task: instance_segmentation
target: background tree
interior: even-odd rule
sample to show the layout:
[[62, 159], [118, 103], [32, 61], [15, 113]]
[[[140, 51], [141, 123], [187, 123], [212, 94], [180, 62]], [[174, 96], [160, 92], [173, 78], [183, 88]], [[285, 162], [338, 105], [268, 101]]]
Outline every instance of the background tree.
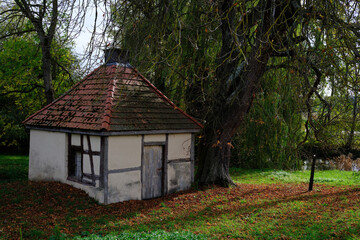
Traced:
[[[356, 130], [357, 104], [356, 86], [357, 82], [356, 62], [359, 58], [359, 4], [353, 0], [330, 1], [307, 0], [269, 1], [264, 0], [244, 1], [240, 0], [224, 1], [165, 0], [139, 1], [120, 1], [106, 2], [104, 14], [111, 13], [105, 30], [116, 40], [114, 44], [129, 49], [132, 55], [132, 63], [178, 104], [206, 124], [199, 140], [199, 160], [197, 180], [202, 184], [220, 184], [226, 186], [233, 184], [228, 174], [231, 151], [236, 151], [242, 158], [240, 162], [244, 163], [246, 158], [258, 167], [294, 168], [299, 166], [298, 160], [299, 152], [306, 144], [317, 145], [329, 144], [335, 131], [340, 136], [345, 131], [340, 116], [347, 118], [352, 114], [352, 121], [346, 131], [349, 135], [343, 145], [352, 145]], [[67, 69], [54, 62], [53, 45], [65, 46], [75, 36], [71, 30], [81, 28], [83, 10], [79, 12], [75, 6], [88, 6], [88, 2], [44, 1], [9, 0], [1, 4], [0, 25], [3, 29], [1, 39], [31, 32], [37, 33], [35, 40], [41, 51], [42, 78], [47, 102], [51, 99], [55, 68]], [[338, 107], [341, 102], [348, 102], [346, 109], [341, 111]], [[236, 134], [240, 140], [238, 144], [232, 141]], [[96, 7], [100, 1], [94, 1]]]
[[312, 10], [315, 17], [310, 20], [306, 28], [303, 28], [303, 35], [307, 36], [307, 40], [302, 46], [302, 52], [306, 54], [302, 58], [304, 63], [302, 69], [302, 75], [307, 86], [303, 94], [306, 98], [307, 111], [306, 134], [303, 143], [310, 137], [315, 144], [323, 146], [326, 148], [334, 148], [346, 145], [343, 136], [345, 131], [349, 129], [346, 125], [350, 118], [352, 109], [356, 110], [350, 102], [354, 97], [354, 92], [353, 90], [356, 85], [356, 74], [349, 69], [354, 69], [353, 61], [357, 58], [359, 45], [359, 40], [356, 36], [359, 31], [359, 27], [356, 28], [352, 26], [359, 21], [359, 15], [354, 13], [359, 12], [359, 4], [355, 1], [339, 1], [335, 2], [329, 1], [318, 4], [316, 9]]
[[[26, 117], [40, 109], [46, 101], [45, 96], [43, 93], [44, 89], [42, 78], [42, 55], [34, 35], [26, 37], [15, 37], [2, 41], [0, 45], [0, 143], [0, 149], [4, 152], [11, 150], [24, 153], [28, 150], [28, 135], [25, 131], [22, 122]], [[68, 47], [58, 45], [53, 43], [51, 56], [53, 63], [52, 73], [55, 93], [56, 97], [63, 93], [73, 84], [76, 78], [76, 74], [73, 70], [77, 63], [75, 58], [71, 51]]]
[[[199, 112], [206, 123], [200, 146], [200, 158], [198, 176], [200, 183], [228, 185], [232, 183], [228, 173], [230, 157], [231, 139], [247, 114], [259, 85], [260, 79], [266, 70], [267, 63], [272, 53], [276, 50], [281, 51], [284, 47], [283, 38], [289, 35], [295, 37], [292, 33], [287, 33], [288, 27], [293, 25], [295, 11], [301, 6], [295, 1], [280, 2], [260, 1], [248, 2], [222, 1], [194, 3], [196, 1], [188, 1], [176, 2], [168, 1], [166, 10], [171, 10], [171, 6], [176, 6], [172, 24], [163, 24], [169, 26], [167, 34], [160, 34], [161, 40], [157, 39], [158, 43], [165, 42], [175, 47], [167, 48], [169, 52], [168, 56], [180, 56], [186, 49], [190, 52], [196, 52], [199, 57], [191, 58], [187, 57], [187, 64], [174, 58], [170, 58], [179, 65], [183, 64], [188, 69], [202, 64], [197, 63], [196, 59], [212, 59], [194, 69], [194, 76], [201, 76], [195, 80], [182, 81], [189, 86], [187, 92], [204, 98], [199, 101], [209, 107]], [[159, 2], [152, 2], [151, 14], [161, 14], [161, 9], [156, 7]], [[186, 33], [186, 29], [190, 29], [197, 35], [183, 40], [182, 36]], [[140, 8], [142, 12], [137, 14], [144, 18], [148, 15], [144, 10], [149, 6], [143, 3]], [[162, 36], [175, 38], [176, 41], [169, 41]], [[210, 44], [203, 44], [197, 39], [205, 39], [205, 43], [210, 42]], [[193, 100], [196, 104], [198, 97], [186, 97]], [[126, 26], [126, 22], [122, 22], [119, 26]], [[163, 57], [160, 53], [161, 60], [170, 59]], [[197, 15], [191, 15], [193, 11], [197, 11]], [[152, 38], [157, 35], [150, 34]], [[125, 36], [125, 47], [127, 41]], [[117, 13], [122, 12], [116, 9]]]
[[53, 0], [49, 1], [45, 0], [4, 0], [0, 6], [0, 39], [5, 39], [14, 36], [20, 36], [29, 33], [35, 33], [36, 35], [41, 52], [41, 63], [43, 84], [46, 103], [51, 103], [54, 99], [54, 91], [52, 69], [56, 59], [52, 59], [52, 47], [55, 41], [62, 46], [69, 44], [78, 34], [81, 30], [83, 24], [84, 18], [89, 2], [87, 1]]
[[0, 3], [0, 75], [1, 79], [0, 88], [1, 107], [0, 112], [0, 147], [14, 150], [27, 149], [28, 136], [21, 122], [43, 106], [51, 102], [71, 86], [80, 76], [78, 61], [71, 49], [73, 45], [73, 40], [77, 37], [81, 30], [84, 22], [84, 18], [91, 1], [45, 0], [5, 0]]
[[[241, 147], [254, 144], [263, 155], [257, 157], [261, 167], [270, 158], [271, 166], [290, 168], [297, 165], [297, 151], [301, 145], [313, 138], [319, 143], [325, 143], [329, 138], [325, 133], [331, 124], [332, 107], [325, 90], [330, 80], [331, 68], [344, 66], [343, 56], [337, 59], [331, 58], [337, 52], [348, 52], [356, 56], [359, 46], [355, 37], [359, 34], [358, 17], [359, 3], [350, 0], [336, 1], [199, 1], [163, 1], [117, 1], [112, 7], [115, 28], [112, 32], [114, 39], [124, 47], [131, 50], [135, 66], [140, 66], [140, 70], [152, 78], [153, 82], [179, 103], [187, 106], [190, 113], [203, 120], [205, 127], [199, 144], [200, 159], [197, 177], [200, 183], [228, 185], [232, 183], [228, 173], [230, 152], [234, 145], [230, 142], [240, 126], [247, 125], [240, 131], [248, 137], [247, 142], [241, 142]], [[304, 116], [306, 120], [303, 126], [307, 131], [300, 131]], [[254, 156], [249, 155], [249, 160], [254, 161]], [[261, 137], [256, 139], [256, 130]], [[314, 110], [319, 113], [315, 119]]]
[[248, 114], [244, 120], [243, 126], [239, 129], [232, 142], [232, 164], [240, 168], [261, 169], [267, 168], [276, 169], [299, 169], [302, 165], [297, 145], [303, 136], [303, 115], [299, 108], [303, 104], [303, 100], [299, 97], [299, 93], [303, 89], [302, 82], [297, 80], [301, 77], [291, 68], [291, 62], [285, 58], [283, 59], [272, 59], [269, 63], [268, 70], [264, 75], [260, 84], [260, 92], [256, 95], [252, 106]]

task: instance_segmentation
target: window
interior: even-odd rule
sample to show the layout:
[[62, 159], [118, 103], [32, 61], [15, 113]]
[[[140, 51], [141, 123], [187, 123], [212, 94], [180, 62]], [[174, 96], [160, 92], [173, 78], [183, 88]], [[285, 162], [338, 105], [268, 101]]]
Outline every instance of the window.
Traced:
[[[100, 181], [101, 177], [100, 164], [101, 155], [99, 150], [101, 149], [101, 141], [100, 137], [80, 134], [72, 134], [68, 133], [68, 180], [77, 182], [88, 185], [97, 186], [101, 186], [102, 182]], [[95, 151], [93, 150], [95, 147]], [[93, 141], [90, 140], [93, 139]]]
[[71, 147], [69, 151], [68, 168], [68, 174], [69, 178], [71, 178], [75, 180], [81, 181], [82, 177], [82, 163], [81, 150], [74, 146], [71, 146]]

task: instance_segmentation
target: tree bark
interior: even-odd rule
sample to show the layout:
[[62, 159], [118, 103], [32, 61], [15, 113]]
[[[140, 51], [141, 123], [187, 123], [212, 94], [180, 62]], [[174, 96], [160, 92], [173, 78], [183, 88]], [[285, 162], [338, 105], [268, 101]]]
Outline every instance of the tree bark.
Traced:
[[51, 53], [50, 51], [51, 47], [44, 44], [42, 44], [42, 64], [43, 76], [43, 80], [45, 91], [46, 103], [48, 104], [54, 101], [54, 92], [52, 80], [52, 74], [51, 67], [52, 69], [51, 57]]
[[[218, 96], [211, 105], [213, 110], [207, 117], [202, 139], [199, 146], [199, 163], [196, 177], [200, 185], [204, 185], [215, 184], [227, 187], [234, 184], [229, 174], [230, 157], [231, 149], [231, 139], [243, 122], [252, 104], [254, 98], [259, 88], [260, 80], [266, 70], [267, 63], [274, 50], [273, 46], [286, 37], [285, 33], [288, 25], [293, 24], [287, 20], [292, 19], [294, 12], [290, 5], [290, 1], [260, 1], [250, 18], [253, 22], [249, 23], [249, 33], [251, 27], [257, 26], [256, 35], [252, 42], [247, 42], [248, 34], [238, 34], [235, 32], [236, 26], [236, 17], [234, 1], [224, 1], [219, 4], [219, 11], [221, 18], [222, 47], [220, 51], [218, 65], [216, 72], [216, 76], [218, 83]], [[249, 46], [246, 48], [239, 49], [239, 45], [243, 44]], [[281, 24], [275, 25], [276, 21], [281, 22]], [[283, 15], [285, 7], [288, 11]], [[246, 57], [241, 56], [247, 51]], [[261, 21], [257, 22], [259, 17], [261, 17]]]
[[[45, 96], [47, 104], [51, 103], [54, 99], [54, 93], [52, 79], [52, 74], [51, 67], [52, 69], [51, 56], [51, 45], [55, 35], [56, 28], [58, 21], [58, 0], [52, 0], [49, 12], [47, 8], [46, 0], [43, 0], [42, 8], [36, 14], [31, 8], [31, 2], [24, 0], [14, 0], [19, 7], [22, 13], [30, 20], [34, 27], [40, 40], [40, 44], [42, 52], [42, 63], [43, 79], [45, 91]], [[46, 33], [46, 24], [44, 20], [46, 17], [46, 13], [50, 13], [50, 24]]]
[[354, 136], [355, 132], [356, 124], [356, 120], [358, 112], [357, 107], [358, 109], [358, 98], [357, 93], [355, 93], [353, 105], [353, 109], [352, 118], [349, 135], [345, 147], [348, 150], [352, 150]]
[[314, 176], [316, 163], [316, 159], [314, 155], [312, 159], [311, 173], [309, 183], [309, 187], [308, 191], [312, 191], [313, 189]]
[[[225, 187], [234, 184], [229, 175], [229, 169], [231, 154], [231, 139], [243, 122], [243, 121], [251, 106], [259, 85], [261, 77], [266, 70], [266, 65], [271, 54], [264, 54], [260, 60], [253, 55], [249, 65], [249, 68], [245, 77], [245, 83], [242, 89], [240, 100], [233, 103], [229, 106], [220, 109], [216, 114], [218, 116], [223, 116], [219, 119], [215, 116], [217, 124], [205, 124], [204, 137], [200, 145], [200, 159], [197, 179], [201, 185], [208, 184], [217, 184]], [[263, 47], [262, 51], [266, 53], [267, 49]]]

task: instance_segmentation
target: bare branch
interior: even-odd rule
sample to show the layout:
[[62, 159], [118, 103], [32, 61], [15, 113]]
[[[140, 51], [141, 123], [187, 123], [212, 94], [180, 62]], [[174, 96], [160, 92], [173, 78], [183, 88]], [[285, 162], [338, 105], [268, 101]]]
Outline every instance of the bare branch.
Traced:
[[8, 38], [12, 36], [20, 36], [26, 33], [34, 32], [37, 30], [33, 29], [29, 29], [29, 30], [20, 31], [9, 33], [4, 35], [0, 35], [0, 40]]
[[34, 85], [29, 89], [16, 90], [8, 91], [4, 93], [1, 93], [0, 96], [5, 96], [10, 95], [15, 93], [19, 93], [23, 94], [25, 93], [29, 93], [35, 90], [35, 89], [42, 88], [42, 89], [45, 87], [36, 84]]

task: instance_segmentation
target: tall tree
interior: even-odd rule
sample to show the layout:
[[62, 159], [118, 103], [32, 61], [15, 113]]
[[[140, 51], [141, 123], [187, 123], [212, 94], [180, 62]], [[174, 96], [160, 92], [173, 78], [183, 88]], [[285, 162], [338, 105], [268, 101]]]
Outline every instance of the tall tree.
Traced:
[[[43, 93], [44, 91], [41, 66], [42, 66], [42, 56], [35, 34], [24, 37], [19, 37], [3, 40], [0, 45], [0, 149], [4, 149], [10, 151], [26, 151], [28, 143], [28, 138], [22, 122], [26, 117], [40, 109], [46, 100]], [[76, 68], [76, 62], [75, 57], [72, 53], [70, 48], [53, 44], [51, 58], [53, 63], [52, 72], [54, 87], [57, 96], [63, 93], [73, 84], [77, 74], [72, 70]]]
[[254, 96], [258, 90], [260, 80], [264, 73], [268, 62], [273, 53], [284, 51], [296, 35], [292, 28], [297, 19], [295, 14], [300, 8], [300, 1], [262, 1], [254, 2], [249, 6], [241, 6], [239, 12], [234, 1], [219, 2], [219, 15], [221, 20], [222, 46], [218, 59], [218, 67], [216, 71], [216, 76], [219, 92], [219, 98], [212, 103], [212, 112], [207, 117], [207, 123], [204, 130], [204, 140], [200, 160], [198, 176], [199, 182], [209, 184], [213, 183], [227, 186], [232, 183], [229, 173], [231, 139], [242, 123], [251, 106]]
[[88, 4], [86, 0], [81, 1], [59, 0], [4, 0], [0, 6], [0, 39], [4, 39], [29, 33], [34, 32], [37, 36], [42, 54], [42, 77], [46, 102], [49, 103], [54, 100], [54, 91], [52, 69], [54, 62], [52, 58], [52, 47], [55, 39], [64, 46], [70, 43], [79, 32], [83, 24], [84, 18]]
[[[185, 103], [192, 108], [191, 112], [204, 120], [205, 125], [199, 146], [199, 164], [197, 178], [200, 184], [218, 184], [227, 186], [233, 183], [229, 175], [229, 167], [231, 147], [231, 139], [242, 124], [252, 104], [253, 100], [260, 91], [260, 82], [268, 68], [270, 58], [286, 59], [293, 63], [283, 67], [289, 71], [295, 71], [300, 80], [306, 82], [307, 87], [298, 96], [309, 102], [308, 109], [312, 109], [311, 103], [314, 96], [320, 96], [318, 89], [324, 85], [324, 67], [317, 55], [322, 50], [313, 44], [321, 43], [324, 47], [324, 38], [316, 39], [315, 31], [326, 29], [336, 29], [336, 31], [354, 35], [358, 35], [358, 25], [350, 18], [342, 17], [352, 9], [358, 9], [357, 1], [345, 0], [340, 1], [294, 0], [280, 1], [274, 0], [238, 1], [234, 0], [200, 1], [184, 0], [180, 1], [160, 0], [154, 1], [117, 1], [113, 7], [114, 23], [117, 28], [112, 32], [115, 40], [133, 51], [136, 58], [149, 63], [147, 69], [155, 77], [160, 75], [155, 72], [160, 71], [165, 81], [165, 89], [170, 95], [177, 90], [176, 86], [183, 86], [177, 95], [186, 99]], [[352, 51], [355, 55], [359, 44], [352, 44]], [[346, 43], [340, 43], [343, 48]]]

